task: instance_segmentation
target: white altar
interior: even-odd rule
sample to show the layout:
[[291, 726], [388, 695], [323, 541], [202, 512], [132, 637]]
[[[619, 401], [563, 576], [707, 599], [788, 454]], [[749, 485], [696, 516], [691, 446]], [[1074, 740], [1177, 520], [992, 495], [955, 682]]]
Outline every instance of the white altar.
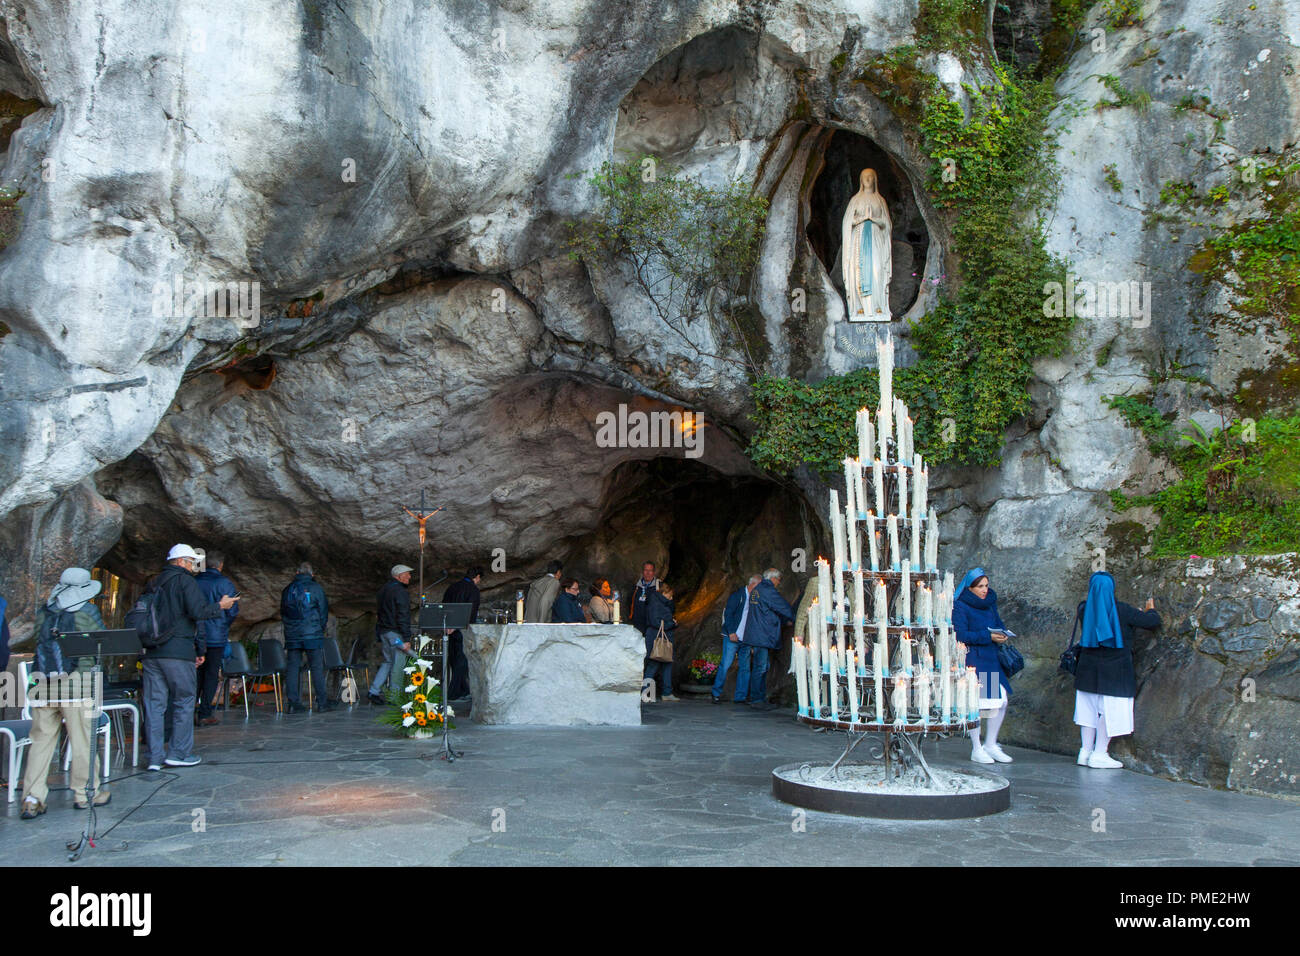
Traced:
[[464, 629], [464, 650], [468, 660], [470, 690], [473, 700], [471, 716], [476, 723], [508, 725], [639, 725], [646, 639], [629, 625], [581, 624], [476, 624]]

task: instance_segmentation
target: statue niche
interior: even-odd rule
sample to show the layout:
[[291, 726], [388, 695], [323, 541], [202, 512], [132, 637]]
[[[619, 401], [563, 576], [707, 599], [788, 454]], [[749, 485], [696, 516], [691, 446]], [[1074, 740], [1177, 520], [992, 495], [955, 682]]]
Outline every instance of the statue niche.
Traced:
[[892, 273], [891, 222], [885, 198], [877, 191], [877, 172], [867, 167], [860, 173], [860, 189], [849, 201], [842, 223], [842, 271], [848, 306], [847, 313], [849, 321], [871, 321], [888, 322], [892, 320], [889, 303], [889, 286]]

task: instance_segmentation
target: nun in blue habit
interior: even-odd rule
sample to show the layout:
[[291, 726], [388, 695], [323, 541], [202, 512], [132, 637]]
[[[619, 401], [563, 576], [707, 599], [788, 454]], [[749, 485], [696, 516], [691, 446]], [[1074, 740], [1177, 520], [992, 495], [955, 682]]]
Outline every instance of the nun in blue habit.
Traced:
[[1081, 620], [1079, 657], [1075, 675], [1076, 698], [1074, 720], [1081, 730], [1081, 747], [1077, 760], [1078, 765], [1101, 769], [1117, 769], [1124, 765], [1107, 754], [1109, 741], [1114, 737], [1132, 734], [1134, 727], [1134, 702], [1136, 687], [1132, 650], [1137, 628], [1158, 629], [1162, 622], [1149, 597], [1143, 610], [1116, 600], [1114, 578], [1105, 571], [1092, 574], [1086, 600], [1078, 605], [1077, 615]]
[[972, 744], [971, 760], [978, 763], [1012, 762], [1012, 758], [1003, 752], [998, 743], [998, 734], [1006, 714], [1010, 691], [1009, 680], [999, 661], [996, 644], [1006, 640], [1006, 636], [997, 637], [998, 630], [1005, 628], [997, 608], [997, 594], [990, 588], [988, 576], [984, 569], [977, 567], [967, 572], [957, 589], [953, 604], [952, 620], [956, 639], [967, 647], [966, 665], [975, 667], [980, 684], [980, 710], [987, 723], [983, 743], [978, 725], [970, 733]]

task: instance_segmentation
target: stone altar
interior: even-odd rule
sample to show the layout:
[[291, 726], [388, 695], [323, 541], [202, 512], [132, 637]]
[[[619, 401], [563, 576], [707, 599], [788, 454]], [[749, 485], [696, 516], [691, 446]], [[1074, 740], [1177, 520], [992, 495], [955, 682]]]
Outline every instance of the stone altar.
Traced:
[[635, 628], [627, 625], [581, 624], [477, 624], [465, 629], [464, 649], [468, 659], [473, 721], [486, 724], [564, 725], [639, 725], [645, 639]]

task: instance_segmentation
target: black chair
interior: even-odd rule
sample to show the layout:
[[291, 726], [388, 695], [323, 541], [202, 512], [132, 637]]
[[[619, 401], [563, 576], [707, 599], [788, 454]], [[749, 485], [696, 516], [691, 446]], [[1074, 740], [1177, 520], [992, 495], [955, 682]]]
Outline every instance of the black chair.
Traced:
[[247, 677], [254, 676], [246, 651], [242, 644], [238, 642], [231, 642], [231, 656], [225, 659], [222, 665], [221, 698], [223, 709], [228, 709], [228, 694], [230, 682], [238, 678], [241, 682], [241, 695], [244, 706], [246, 719], [249, 715], [247, 685]]
[[[326, 637], [323, 643], [323, 649], [324, 667], [328, 675], [339, 675], [339, 691], [337, 699], [341, 699], [344, 680], [352, 680], [355, 691], [355, 679], [352, 672], [352, 668], [343, 661], [336, 638]], [[348, 703], [356, 703], [356, 695], [353, 700]], [[327, 690], [326, 699], [330, 699]]]
[[274, 689], [277, 713], [283, 712], [282, 676], [287, 666], [287, 661], [284, 646], [274, 639], [263, 638], [258, 641], [258, 653], [259, 663], [257, 672], [250, 673], [250, 677], [258, 678], [271, 677]]
[[368, 663], [362, 662], [358, 660], [364, 646], [365, 638], [361, 637], [357, 637], [351, 645], [349, 654], [346, 661], [347, 665], [353, 673], [356, 669], [363, 669], [363, 678], [368, 689], [369, 685]]

